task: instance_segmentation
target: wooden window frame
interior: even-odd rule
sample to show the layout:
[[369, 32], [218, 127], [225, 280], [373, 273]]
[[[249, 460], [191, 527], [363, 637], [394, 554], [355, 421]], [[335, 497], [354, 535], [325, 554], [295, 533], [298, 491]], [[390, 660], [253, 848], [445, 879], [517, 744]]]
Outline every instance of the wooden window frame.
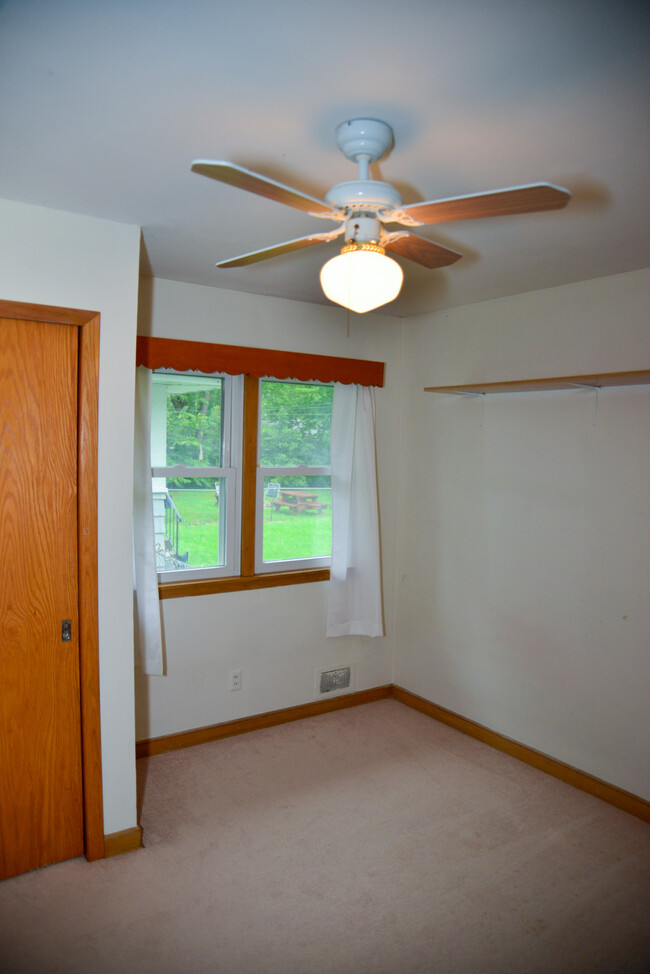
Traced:
[[330, 568], [295, 569], [255, 574], [256, 477], [258, 454], [259, 401], [259, 379], [267, 375], [277, 379], [295, 379], [304, 381], [339, 382], [382, 387], [384, 383], [384, 363], [366, 360], [360, 360], [265, 349], [138, 336], [136, 351], [136, 366], [142, 365], [152, 370], [168, 368], [178, 371], [225, 372], [244, 376], [240, 574], [226, 577], [164, 582], [159, 582], [159, 599], [165, 599], [264, 588], [329, 580]]

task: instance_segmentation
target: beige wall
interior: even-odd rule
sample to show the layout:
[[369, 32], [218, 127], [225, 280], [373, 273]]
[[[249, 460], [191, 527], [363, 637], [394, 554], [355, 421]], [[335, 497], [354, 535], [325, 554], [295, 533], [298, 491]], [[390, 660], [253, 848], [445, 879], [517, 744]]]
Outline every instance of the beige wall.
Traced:
[[[650, 386], [464, 398], [423, 393], [426, 385], [639, 369], [650, 366], [649, 271], [640, 271], [461, 308], [405, 322], [404, 396], [398, 572], [395, 682], [447, 708], [641, 796], [650, 799], [650, 723], [647, 716], [647, 689], [650, 684]], [[426, 498], [418, 513], [408, 498]]]
[[99, 559], [98, 570], [102, 748], [105, 832], [113, 833], [136, 825], [134, 740], [131, 511], [132, 507], [133, 403], [132, 366], [136, 333], [140, 228], [0, 200], [0, 295], [3, 299], [97, 311], [101, 314], [99, 425]]
[[[328, 582], [163, 601], [167, 670], [166, 677], [136, 677], [137, 739], [160, 736], [314, 700], [314, 670], [354, 663], [357, 690], [392, 682], [394, 634], [394, 581], [397, 505], [397, 453], [399, 446], [401, 350], [401, 321], [383, 316], [353, 316], [349, 336], [346, 311], [161, 280], [146, 280], [141, 291], [139, 333], [161, 336], [385, 361], [386, 387], [377, 390], [377, 441], [383, 540], [383, 561], [387, 635], [379, 639], [360, 637], [325, 638]], [[228, 691], [229, 669], [242, 668], [242, 691]]]

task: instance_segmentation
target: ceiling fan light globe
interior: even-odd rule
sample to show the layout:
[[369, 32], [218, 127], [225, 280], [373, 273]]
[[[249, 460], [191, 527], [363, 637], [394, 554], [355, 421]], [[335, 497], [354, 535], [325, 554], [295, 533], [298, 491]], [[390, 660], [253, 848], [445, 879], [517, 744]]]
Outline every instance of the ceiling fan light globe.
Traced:
[[365, 313], [393, 301], [399, 294], [403, 280], [403, 270], [397, 262], [377, 250], [350, 249], [346, 250], [328, 261], [321, 270], [320, 279], [323, 291], [330, 300], [357, 313]]

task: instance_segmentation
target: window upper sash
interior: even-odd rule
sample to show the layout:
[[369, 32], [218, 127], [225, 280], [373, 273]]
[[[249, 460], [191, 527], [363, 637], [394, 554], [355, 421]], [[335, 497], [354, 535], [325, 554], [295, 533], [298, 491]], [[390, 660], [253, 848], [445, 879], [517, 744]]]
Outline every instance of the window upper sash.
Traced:
[[384, 387], [384, 363], [372, 361], [276, 350], [142, 336], [138, 336], [136, 348], [136, 366], [144, 366], [150, 369], [170, 368], [180, 372], [194, 370], [208, 373], [223, 372], [233, 375], [272, 376], [278, 379], [296, 379], [307, 381], [354, 383], [359, 385]]

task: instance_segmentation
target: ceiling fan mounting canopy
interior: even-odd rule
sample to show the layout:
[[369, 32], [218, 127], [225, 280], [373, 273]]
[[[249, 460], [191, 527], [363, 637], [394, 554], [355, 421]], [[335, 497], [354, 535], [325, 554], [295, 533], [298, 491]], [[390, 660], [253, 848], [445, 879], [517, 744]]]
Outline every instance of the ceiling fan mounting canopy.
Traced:
[[394, 224], [406, 228], [463, 220], [505, 216], [565, 208], [572, 196], [567, 189], [545, 182], [525, 185], [450, 198], [404, 204], [398, 191], [390, 184], [370, 178], [369, 167], [388, 152], [394, 144], [393, 131], [387, 123], [374, 119], [363, 118], [344, 121], [336, 129], [337, 144], [346, 157], [358, 165], [358, 179], [335, 184], [322, 200], [230, 162], [195, 159], [191, 167], [193, 171], [218, 181], [303, 211], [312, 216], [332, 220], [336, 225], [333, 230], [315, 233], [217, 262], [219, 268], [240, 267], [329, 241], [343, 235], [346, 242], [351, 239], [376, 243], [382, 248], [431, 269], [450, 266], [462, 255], [408, 229], [387, 230], [385, 225]]
[[394, 137], [391, 127], [385, 122], [373, 119], [354, 119], [341, 123], [336, 130], [337, 144], [345, 156], [350, 160], [357, 163], [362, 159], [367, 159], [369, 163], [373, 163], [384, 156], [394, 144]]

